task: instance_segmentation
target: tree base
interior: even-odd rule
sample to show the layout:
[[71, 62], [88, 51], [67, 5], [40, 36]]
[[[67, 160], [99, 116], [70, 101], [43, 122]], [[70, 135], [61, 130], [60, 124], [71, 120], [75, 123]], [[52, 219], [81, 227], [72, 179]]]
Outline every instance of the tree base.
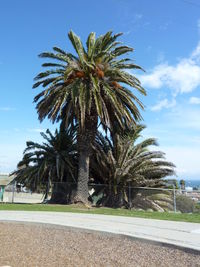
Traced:
[[85, 208], [91, 209], [92, 208], [91, 203], [87, 200], [86, 200], [81, 197], [77, 195], [76, 195], [73, 200], [73, 204], [77, 204], [79, 207], [81, 205], [83, 207], [87, 207]]

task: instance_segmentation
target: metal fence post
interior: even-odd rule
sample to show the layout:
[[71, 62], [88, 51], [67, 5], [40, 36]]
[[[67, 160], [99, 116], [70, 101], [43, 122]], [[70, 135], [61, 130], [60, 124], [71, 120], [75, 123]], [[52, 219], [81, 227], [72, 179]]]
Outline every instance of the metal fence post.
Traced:
[[16, 180], [13, 184], [12, 191], [12, 203], [14, 203], [14, 196], [16, 184]]
[[128, 187], [129, 197], [129, 209], [131, 209], [131, 191], [130, 182]]
[[173, 185], [173, 195], [174, 209], [175, 214], [176, 212], [176, 192], [175, 185]]

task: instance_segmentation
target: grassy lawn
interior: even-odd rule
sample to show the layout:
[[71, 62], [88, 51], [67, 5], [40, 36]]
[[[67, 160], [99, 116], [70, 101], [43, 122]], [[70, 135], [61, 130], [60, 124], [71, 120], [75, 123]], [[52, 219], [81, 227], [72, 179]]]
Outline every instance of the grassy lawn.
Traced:
[[166, 220], [179, 221], [192, 222], [196, 223], [200, 223], [200, 213], [187, 214], [173, 213], [163, 212], [165, 213], [156, 212], [134, 211], [123, 209], [100, 208], [93, 208], [89, 209], [81, 207], [77, 207], [76, 205], [61, 205], [39, 204], [7, 204], [1, 203], [0, 206], [0, 210], [13, 210], [18, 211], [16, 210], [27, 211], [44, 211], [63, 212], [86, 213], [93, 214], [116, 215], [121, 216], [136, 217], [154, 219]]

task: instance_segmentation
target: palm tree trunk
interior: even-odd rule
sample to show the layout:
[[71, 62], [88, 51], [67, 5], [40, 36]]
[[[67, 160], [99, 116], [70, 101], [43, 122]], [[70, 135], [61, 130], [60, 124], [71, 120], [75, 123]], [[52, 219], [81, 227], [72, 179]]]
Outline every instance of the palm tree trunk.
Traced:
[[46, 203], [48, 200], [48, 196], [50, 189], [51, 177], [52, 169], [50, 168], [48, 175], [48, 181], [46, 187], [45, 193], [43, 201], [43, 203]]
[[89, 194], [88, 190], [89, 172], [90, 157], [92, 149], [92, 145], [95, 139], [97, 128], [97, 124], [98, 118], [95, 110], [94, 112], [89, 115], [89, 114], [86, 115], [85, 124], [85, 128], [84, 130], [80, 129], [78, 129], [78, 135], [77, 140], [78, 144], [79, 156], [79, 169], [78, 176], [77, 191], [74, 200], [75, 203], [80, 202], [84, 204], [89, 204], [88, 200]]
[[48, 178], [48, 182], [47, 183], [44, 197], [43, 202], [44, 203], [46, 203], [48, 200], [48, 196], [50, 189], [50, 175]]
[[88, 150], [86, 151], [80, 151], [79, 158], [79, 171], [78, 180], [76, 197], [75, 201], [77, 202], [88, 203], [88, 195], [89, 197], [88, 188], [89, 172], [89, 168], [90, 154]]
[[49, 201], [50, 204], [68, 204], [67, 201], [67, 194], [66, 189], [64, 184], [60, 182], [57, 182], [53, 184], [51, 198]]

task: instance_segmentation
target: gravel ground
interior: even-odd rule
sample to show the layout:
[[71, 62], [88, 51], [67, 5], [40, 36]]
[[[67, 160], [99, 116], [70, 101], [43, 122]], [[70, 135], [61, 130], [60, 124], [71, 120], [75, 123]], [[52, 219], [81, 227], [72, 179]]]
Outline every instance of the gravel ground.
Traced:
[[178, 266], [182, 267], [189, 266], [200, 266], [200, 254], [196, 253], [188, 253], [182, 250], [177, 249], [141, 241], [126, 237], [82, 230], [77, 230], [64, 227], [36, 224], [10, 223], [0, 223], [0, 266], [23, 267], [65, 267], [82, 266], [87, 267], [100, 266], [104, 267], [111, 266], [133, 266], [137, 267], [144, 266], [160, 267], [165, 266]]

